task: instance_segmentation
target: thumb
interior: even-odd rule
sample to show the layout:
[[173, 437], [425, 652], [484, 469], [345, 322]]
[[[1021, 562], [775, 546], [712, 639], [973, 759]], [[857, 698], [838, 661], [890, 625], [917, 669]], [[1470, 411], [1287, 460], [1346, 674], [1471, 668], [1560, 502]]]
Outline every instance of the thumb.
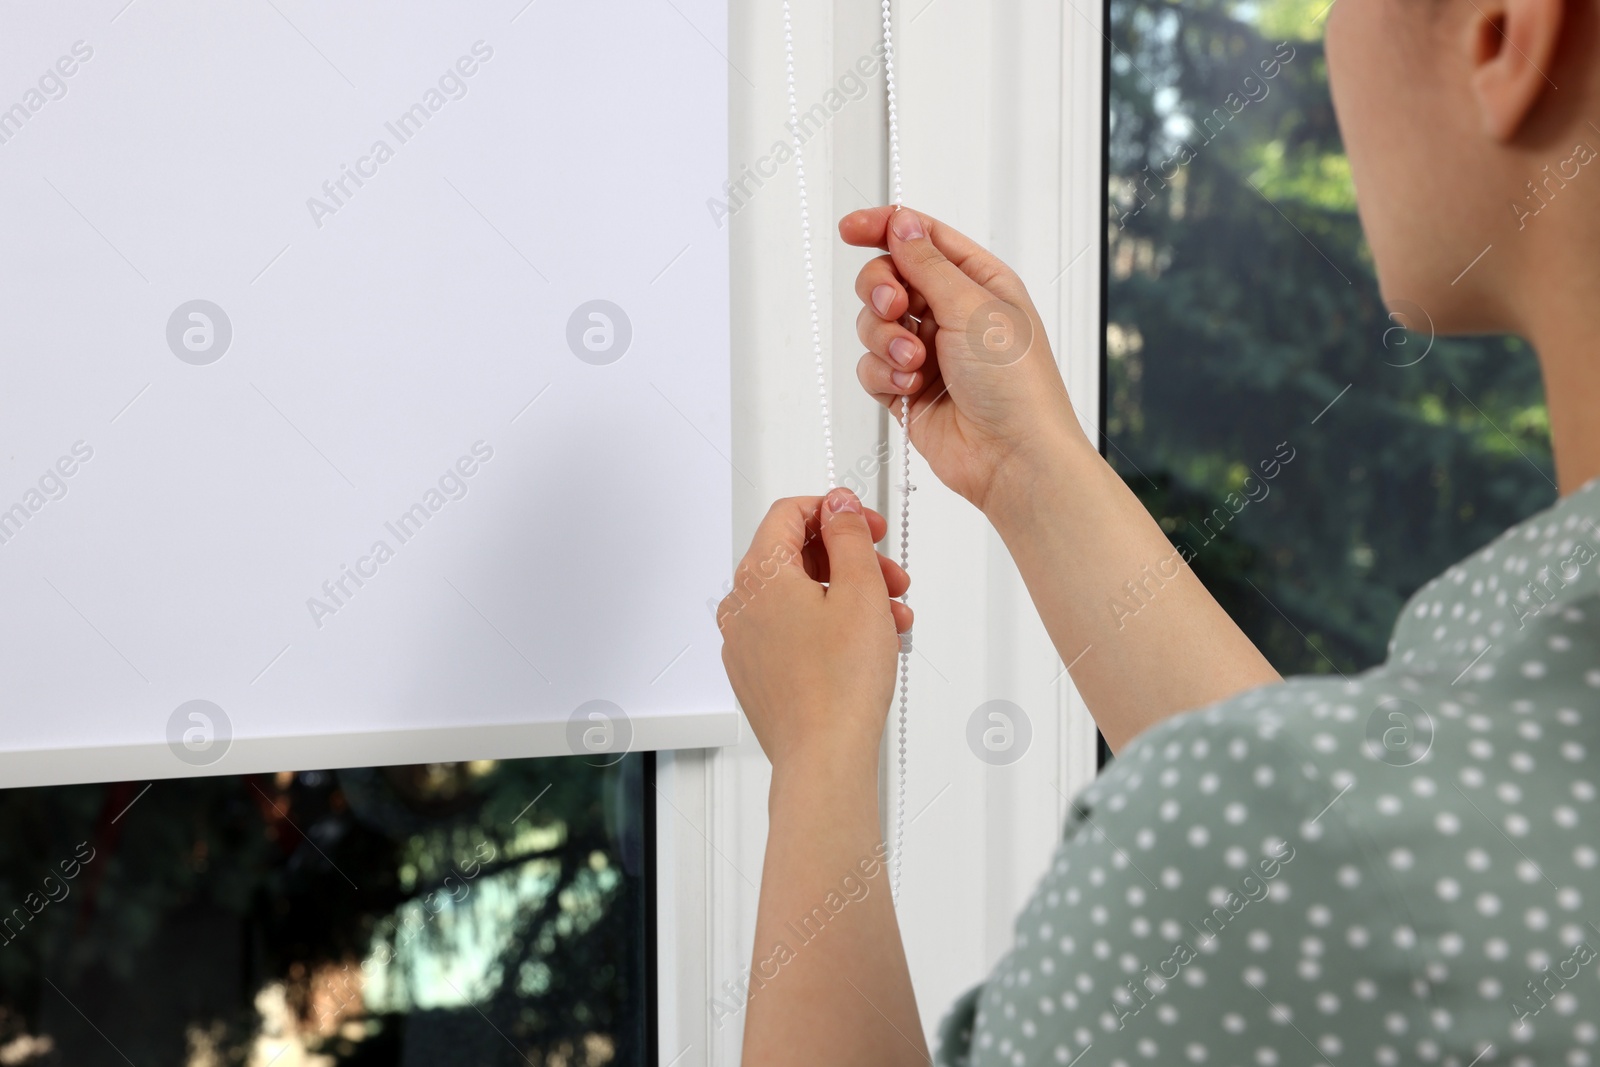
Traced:
[[935, 319], [943, 325], [954, 326], [965, 323], [977, 308], [995, 299], [990, 292], [949, 259], [930, 236], [929, 221], [908, 207], [893, 211], [888, 224], [887, 245], [895, 266], [910, 287], [921, 293], [928, 303]]
[[846, 583], [854, 587], [851, 597], [858, 593], [870, 599], [888, 599], [888, 593], [872, 537], [859, 499], [848, 489], [833, 489], [823, 501], [821, 511], [821, 535], [828, 559], [830, 589], [835, 585]]

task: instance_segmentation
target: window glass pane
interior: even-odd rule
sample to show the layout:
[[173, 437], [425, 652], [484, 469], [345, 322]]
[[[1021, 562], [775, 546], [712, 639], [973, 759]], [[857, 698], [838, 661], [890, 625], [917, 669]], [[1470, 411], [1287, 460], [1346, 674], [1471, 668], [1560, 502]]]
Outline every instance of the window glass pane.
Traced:
[[[1107, 294], [1107, 454], [1223, 605], [1283, 673], [1349, 673], [1381, 661], [1397, 610], [1423, 582], [1555, 497], [1545, 409], [1534, 354], [1519, 339], [1434, 339], [1425, 309], [1399, 300], [1392, 316], [1382, 304], [1354, 209], [1354, 193], [1330, 103], [1321, 39], [1328, 1], [1111, 0]], [[1131, 595], [1113, 611], [1137, 613], [1140, 602]]]
[[328, 1067], [347, 1065], [644, 1064], [648, 1059], [651, 857], [647, 838], [652, 758], [635, 753], [608, 767], [577, 758], [443, 764], [0, 791], [0, 925], [0, 1064]]

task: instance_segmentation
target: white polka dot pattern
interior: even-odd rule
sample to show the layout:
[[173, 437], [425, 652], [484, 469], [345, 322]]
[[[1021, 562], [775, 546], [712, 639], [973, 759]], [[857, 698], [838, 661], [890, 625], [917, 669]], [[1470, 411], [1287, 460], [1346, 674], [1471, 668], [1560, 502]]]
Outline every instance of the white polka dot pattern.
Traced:
[[1600, 480], [1512, 530], [1419, 590], [1400, 614], [1384, 665], [1349, 681], [1296, 679], [1168, 720], [1142, 734], [1078, 800], [1050, 870], [1016, 924], [1015, 946], [987, 982], [959, 1002], [942, 1027], [939, 1060], [955, 1066], [1059, 1064], [1101, 1067], [1185, 1063], [1298, 1067], [1306, 1064], [1589, 1065], [1600, 1053], [1600, 792], [1587, 757], [1600, 741]]

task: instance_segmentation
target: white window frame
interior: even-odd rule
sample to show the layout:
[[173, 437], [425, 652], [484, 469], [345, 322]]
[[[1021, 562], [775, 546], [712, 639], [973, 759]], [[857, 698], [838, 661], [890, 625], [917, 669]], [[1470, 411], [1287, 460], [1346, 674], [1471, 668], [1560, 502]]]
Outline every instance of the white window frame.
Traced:
[[[953, 997], [982, 979], [1010, 944], [1012, 921], [1048, 863], [1069, 800], [1096, 772], [1096, 734], [1004, 546], [978, 512], [944, 488], [918, 460], [913, 475], [912, 563], [918, 656], [913, 657], [906, 844], [900, 920], [929, 1040]], [[1100, 410], [1103, 57], [1102, 8], [1065, 0], [897, 0], [896, 25], [899, 119], [906, 202], [950, 222], [1017, 268], [1040, 309], [1084, 427], [1098, 439]], [[712, 1005], [748, 968], [766, 831], [767, 763], [747, 728], [733, 748], [659, 753], [657, 783], [659, 1062], [665, 1067], [738, 1063], [743, 1015], [719, 1019]], [[823, 468], [804, 292], [793, 167], [786, 165], [752, 192], [731, 219], [734, 463], [755, 485], [734, 480], [734, 542], [739, 555], [773, 498], [821, 491]], [[857, 386], [854, 275], [866, 254], [838, 243], [832, 221], [853, 208], [887, 199], [882, 73], [862, 99], [846, 103], [805, 147], [823, 321], [831, 323], [835, 438], [841, 471], [889, 437], [888, 419]], [[727, 39], [731, 98], [730, 177], [759, 161], [787, 131], [781, 7], [776, 1], [734, 2]], [[802, 111], [821, 100], [858, 58], [872, 53], [881, 32], [878, 5], [870, 0], [794, 0], [796, 81]], [[1009, 767], [991, 767], [974, 758], [965, 742], [966, 721], [978, 705], [993, 698], [1011, 699], [1029, 713], [1034, 735], [1027, 756]], [[892, 507], [891, 472], [880, 473], [873, 488], [881, 511]]]

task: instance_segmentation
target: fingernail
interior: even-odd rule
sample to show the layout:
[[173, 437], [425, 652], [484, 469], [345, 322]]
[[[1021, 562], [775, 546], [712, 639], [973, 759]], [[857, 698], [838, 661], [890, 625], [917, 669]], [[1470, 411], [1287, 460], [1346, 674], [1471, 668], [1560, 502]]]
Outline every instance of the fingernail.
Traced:
[[828, 496], [826, 502], [829, 514], [852, 513], [861, 513], [861, 504], [853, 493], [845, 489], [834, 489]]
[[915, 353], [915, 346], [908, 338], [898, 337], [889, 341], [888, 350], [890, 358], [897, 364], [902, 367], [906, 366], [911, 360]]
[[891, 382], [896, 388], [903, 389], [909, 388], [914, 380], [915, 376], [914, 372], [899, 371], [891, 372]]
[[893, 213], [891, 220], [891, 225], [896, 235], [902, 240], [913, 240], [923, 237], [924, 233], [920, 217], [913, 211], [902, 209]]
[[872, 293], [872, 302], [881, 317], [887, 317], [896, 295], [895, 289], [891, 285], [884, 284], [875, 288]]

